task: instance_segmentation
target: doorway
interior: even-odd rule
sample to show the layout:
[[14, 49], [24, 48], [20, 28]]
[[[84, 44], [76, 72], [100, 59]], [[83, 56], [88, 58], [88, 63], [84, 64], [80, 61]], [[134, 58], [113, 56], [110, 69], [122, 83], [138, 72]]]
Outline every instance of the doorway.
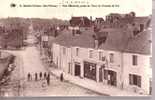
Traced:
[[75, 76], [80, 76], [81, 72], [81, 69], [80, 64], [75, 64]]
[[116, 79], [117, 73], [113, 71], [109, 70], [108, 75], [109, 75], [108, 84], [114, 86], [118, 85], [117, 84], [117, 80]]
[[103, 82], [103, 68], [101, 68], [103, 67], [99, 68], [99, 82]]
[[107, 80], [108, 80], [108, 84], [113, 86], [117, 86], [117, 73], [113, 71], [109, 70], [104, 70], [104, 79]]

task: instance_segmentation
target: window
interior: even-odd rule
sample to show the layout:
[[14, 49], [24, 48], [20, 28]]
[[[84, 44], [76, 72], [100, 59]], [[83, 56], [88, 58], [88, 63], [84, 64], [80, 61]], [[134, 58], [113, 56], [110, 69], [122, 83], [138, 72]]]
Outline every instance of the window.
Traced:
[[107, 80], [108, 80], [108, 70], [104, 70], [104, 79]]
[[132, 58], [132, 64], [135, 65], [133, 66], [138, 65], [138, 59], [137, 55], [133, 55]]
[[112, 53], [110, 53], [110, 57], [109, 57], [110, 59], [110, 63], [113, 63], [114, 61], [114, 54]]
[[102, 60], [102, 55], [103, 57], [102, 53], [103, 54], [100, 50], [99, 55], [99, 60]]
[[93, 50], [90, 50], [89, 53], [89, 58], [92, 58], [93, 54]]
[[139, 87], [141, 87], [141, 76], [132, 74], [129, 74], [129, 84], [131, 85], [135, 85]]
[[151, 56], [149, 60], [150, 64], [151, 65], [149, 65], [151, 69], [152, 67], [152, 58]]
[[72, 71], [71, 67], [71, 63], [69, 61], [68, 66], [69, 66], [68, 69], [68, 73], [70, 73], [70, 75]]
[[150, 78], [149, 81], [149, 89], [150, 87], [149, 92], [150, 96], [152, 93], [152, 78]]
[[64, 56], [66, 53], [66, 49], [67, 48], [63, 47], [63, 52]]
[[79, 56], [79, 48], [76, 48], [76, 56]]

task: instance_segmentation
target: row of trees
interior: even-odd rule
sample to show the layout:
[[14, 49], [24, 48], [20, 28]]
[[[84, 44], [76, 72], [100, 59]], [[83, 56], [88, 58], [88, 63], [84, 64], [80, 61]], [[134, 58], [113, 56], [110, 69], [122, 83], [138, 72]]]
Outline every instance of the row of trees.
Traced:
[[31, 27], [32, 25], [34, 34], [38, 32], [38, 31], [41, 32], [45, 32], [49, 34], [53, 34], [54, 30], [53, 30], [56, 26], [65, 25], [69, 25], [69, 22], [67, 21], [62, 20], [54, 18], [52, 19], [48, 19], [32, 18], [17, 18], [19, 17], [11, 18], [13, 17], [10, 18], [0, 19], [0, 24], [1, 22], [0, 29], [0, 46], [4, 48], [7, 48], [8, 46], [17, 47], [17, 48], [22, 46], [23, 44], [23, 40], [27, 38], [27, 36], [30, 32], [30, 25]]
[[6, 48], [10, 47], [13, 48], [11, 47], [16, 48], [20, 48], [23, 44], [23, 40], [26, 39], [26, 35], [28, 31], [28, 28], [29, 24], [26, 20], [28, 19], [16, 18], [8, 18], [4, 19], [1, 19], [0, 22], [3, 24], [0, 27], [0, 45], [1, 47], [6, 49]]

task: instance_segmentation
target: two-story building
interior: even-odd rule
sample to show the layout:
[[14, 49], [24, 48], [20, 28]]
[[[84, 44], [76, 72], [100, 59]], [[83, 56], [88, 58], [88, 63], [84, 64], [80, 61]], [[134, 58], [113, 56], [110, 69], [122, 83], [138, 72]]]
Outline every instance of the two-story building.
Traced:
[[[148, 31], [148, 27], [143, 27], [140, 23], [135, 27], [139, 27], [137, 33], [135, 34], [135, 28], [132, 24], [128, 24], [126, 28], [111, 28], [113, 27], [102, 28], [94, 32], [94, 26], [88, 27], [80, 27], [78, 28], [73, 26], [69, 28], [64, 29], [59, 36], [57, 36], [53, 42], [52, 48], [53, 54], [53, 61], [57, 66], [57, 68], [62, 70], [66, 73], [70, 74], [76, 77], [85, 78], [96, 81], [97, 82], [101, 82], [106, 85], [109, 85], [135, 92], [147, 94], [150, 94], [152, 75], [152, 68], [150, 67], [151, 51], [151, 33], [149, 29]], [[147, 19], [147, 23], [143, 22], [144, 26], [149, 23]]]

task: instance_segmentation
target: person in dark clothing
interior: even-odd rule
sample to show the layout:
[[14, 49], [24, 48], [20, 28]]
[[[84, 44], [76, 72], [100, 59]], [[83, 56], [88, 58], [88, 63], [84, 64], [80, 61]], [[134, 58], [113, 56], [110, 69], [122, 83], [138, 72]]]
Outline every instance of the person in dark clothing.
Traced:
[[60, 78], [61, 83], [64, 79], [63, 74], [64, 73], [61, 73]]
[[29, 72], [27, 76], [28, 80], [29, 82], [31, 78], [31, 77], [30, 73]]
[[39, 80], [38, 79], [38, 76], [36, 72], [35, 74], [35, 81]]
[[44, 79], [46, 79], [47, 75], [46, 76], [46, 72], [44, 72]]
[[50, 74], [49, 72], [46, 79], [47, 81], [47, 85], [50, 85]]
[[42, 78], [42, 72], [40, 72], [39, 77], [40, 75], [40, 81]]
[[30, 81], [32, 81], [32, 75], [30, 73]]

